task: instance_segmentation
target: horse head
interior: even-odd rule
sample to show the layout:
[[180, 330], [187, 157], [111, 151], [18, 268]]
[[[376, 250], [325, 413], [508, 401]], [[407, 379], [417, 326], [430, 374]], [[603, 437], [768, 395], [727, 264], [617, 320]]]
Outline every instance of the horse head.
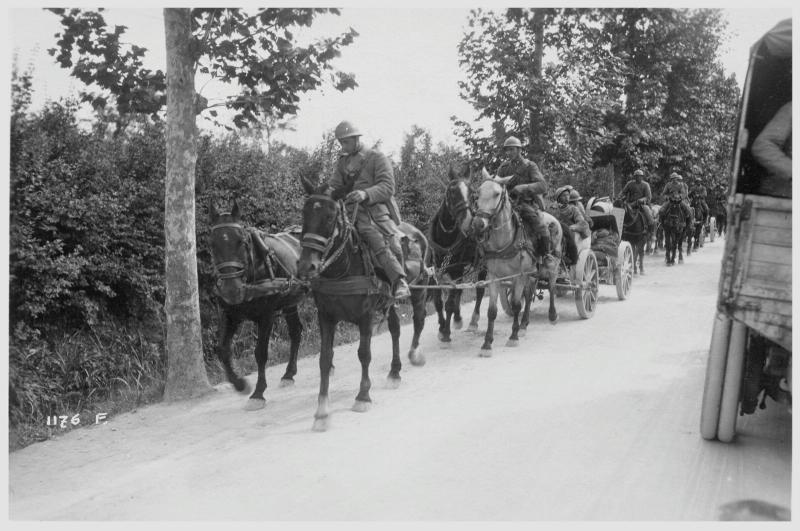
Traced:
[[451, 165], [449, 171], [449, 179], [446, 187], [442, 206], [447, 218], [453, 222], [452, 228], [440, 215], [439, 222], [445, 232], [452, 232], [456, 225], [461, 233], [465, 235], [469, 233], [473, 218], [473, 214], [470, 206], [471, 192], [468, 182], [468, 178], [462, 174], [458, 174]]
[[320, 185], [316, 185], [304, 178], [300, 178], [307, 195], [302, 212], [301, 254], [298, 263], [298, 277], [304, 280], [313, 279], [321, 274], [323, 260], [332, 247], [338, 231], [338, 220], [340, 216], [341, 208], [338, 197], [334, 198], [327, 183]]
[[212, 203], [209, 208], [211, 228], [210, 233], [210, 249], [217, 277], [217, 290], [222, 299], [229, 305], [241, 304], [244, 300], [244, 285], [252, 278], [253, 258], [253, 251], [251, 239], [240, 222], [240, 214], [238, 205], [234, 199], [233, 205], [230, 212], [219, 213]]
[[484, 168], [482, 171], [485, 179], [479, 187], [476, 200], [477, 212], [472, 222], [472, 230], [478, 236], [482, 236], [494, 225], [494, 221], [498, 215], [502, 213], [508, 205], [507, 194], [504, 185], [507, 179], [501, 178], [492, 178]]

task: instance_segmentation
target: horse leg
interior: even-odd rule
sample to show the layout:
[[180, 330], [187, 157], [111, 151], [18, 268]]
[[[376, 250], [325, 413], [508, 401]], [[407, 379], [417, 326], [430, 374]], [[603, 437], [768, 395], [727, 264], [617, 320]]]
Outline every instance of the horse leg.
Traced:
[[452, 288], [449, 292], [445, 305], [445, 310], [446, 318], [445, 316], [444, 330], [440, 329], [439, 340], [445, 343], [451, 342], [451, 322], [454, 311], [457, 290]]
[[641, 276], [645, 275], [645, 272], [643, 264], [643, 259], [645, 254], [644, 247], [644, 240], [640, 240], [638, 246], [639, 273]]
[[519, 322], [520, 314], [522, 307], [521, 300], [525, 286], [523, 278], [519, 277], [514, 280], [510, 304], [513, 313], [512, 332], [507, 342], [506, 346], [515, 347], [519, 344], [518, 335], [520, 326]]
[[284, 317], [287, 323], [290, 340], [290, 351], [289, 360], [287, 364], [285, 373], [281, 379], [280, 386], [285, 386], [294, 385], [294, 377], [297, 372], [297, 360], [302, 333], [303, 328], [298, 313], [297, 306], [291, 306], [283, 310]]
[[[372, 312], [365, 312], [359, 322], [360, 341], [358, 351], [358, 356], [362, 370], [359, 391], [351, 410], [358, 412], [365, 412], [370, 408], [371, 400], [369, 393], [371, 386], [371, 382], [369, 378], [369, 366], [371, 359]], [[395, 332], [392, 327], [392, 321], [391, 316], [393, 312], [390, 309], [390, 331], [393, 336], [393, 363], [394, 361], [394, 336]]]
[[548, 288], [550, 296], [549, 301], [549, 306], [548, 317], [551, 324], [555, 325], [560, 318], [555, 305], [556, 293], [556, 287], [559, 264], [558, 260], [555, 257], [549, 256], [543, 260], [543, 266], [548, 276]]
[[[677, 247], [678, 255], [678, 263], [681, 264], [684, 262], [683, 257], [683, 244], [684, 234], [685, 233], [681, 232], [679, 237], [678, 238], [678, 243]], [[687, 248], [687, 258], [690, 254], [690, 252]]]
[[441, 339], [446, 326], [446, 322], [443, 310], [444, 307], [442, 299], [442, 290], [438, 289], [435, 289], [433, 295], [433, 300], [434, 306], [438, 316], [439, 332], [439, 338]]
[[[476, 287], [476, 295], [474, 309], [468, 329], [470, 331], [477, 331], [481, 305], [485, 292], [485, 287]], [[478, 281], [485, 281], [487, 274], [487, 270], [483, 269], [478, 274]]]
[[333, 364], [333, 344], [336, 325], [336, 319], [319, 313], [318, 318], [320, 333], [320, 355], [319, 359], [320, 375], [320, 386], [318, 398], [318, 407], [314, 416], [315, 420], [312, 429], [315, 431], [326, 431], [329, 426], [329, 396], [328, 398], [330, 374]]
[[452, 308], [453, 314], [453, 328], [460, 331], [463, 326], [463, 321], [460, 312], [462, 290], [458, 290], [452, 290], [455, 292], [454, 295]]
[[533, 291], [532, 284], [530, 278], [526, 278], [526, 286], [523, 292], [524, 297], [525, 301], [522, 318], [520, 324], [520, 332], [523, 336], [525, 332], [529, 323], [530, 309], [532, 303], [533, 297]]
[[[497, 316], [497, 301], [498, 293], [497, 284], [494, 282], [490, 282], [489, 287], [489, 307], [487, 311], [487, 330], [485, 336], [484, 344], [482, 345], [480, 355], [483, 357], [490, 357], [492, 353], [491, 351], [492, 347], [494, 330], [494, 323]], [[490, 275], [490, 281], [494, 279], [494, 275]]]
[[400, 333], [400, 321], [396, 311], [396, 307], [394, 305], [390, 307], [387, 320], [392, 342], [392, 361], [390, 367], [390, 371], [387, 377], [388, 386], [394, 389], [398, 388], [401, 380], [400, 374], [402, 366], [400, 355], [399, 341]]
[[413, 323], [414, 331], [410, 349], [408, 355], [411, 365], [420, 366], [424, 365], [426, 361], [422, 350], [419, 346], [419, 339], [425, 323], [426, 313], [426, 292], [422, 290], [412, 290], [411, 302], [413, 315]]
[[231, 342], [237, 331], [241, 322], [240, 320], [231, 316], [228, 311], [220, 309], [220, 322], [218, 334], [217, 355], [223, 366], [228, 380], [238, 392], [243, 393], [249, 392], [249, 386], [244, 378], [239, 377], [235, 372], [231, 363]]
[[246, 410], [257, 410], [265, 407], [265, 401], [263, 394], [267, 387], [265, 375], [265, 368], [268, 357], [268, 349], [270, 337], [275, 317], [274, 313], [271, 312], [258, 322], [258, 334], [257, 343], [255, 349], [255, 357], [257, 364], [257, 382], [254, 390], [246, 406]]

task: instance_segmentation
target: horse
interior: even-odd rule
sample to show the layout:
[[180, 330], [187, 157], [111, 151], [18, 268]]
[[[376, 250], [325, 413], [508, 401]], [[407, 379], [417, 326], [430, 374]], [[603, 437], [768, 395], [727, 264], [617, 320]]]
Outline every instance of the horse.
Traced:
[[727, 226], [727, 210], [726, 205], [723, 200], [723, 202], [717, 202], [715, 205], [715, 211], [714, 215], [715, 217], [717, 234], [721, 237], [725, 234]]
[[[392, 342], [392, 359], [387, 382], [392, 389], [399, 386], [402, 365], [399, 354], [400, 322], [389, 281], [378, 277], [371, 261], [369, 249], [361, 242], [353, 223], [348, 216], [348, 210], [338, 193], [332, 193], [327, 184], [316, 186], [304, 177], [300, 179], [308, 195], [304, 203], [300, 259], [298, 265], [298, 274], [301, 279], [309, 281], [318, 312], [320, 335], [320, 384], [317, 409], [314, 416], [313, 431], [326, 431], [329, 426], [329, 382], [333, 358], [333, 344], [336, 325], [341, 321], [353, 323], [359, 327], [360, 337], [358, 356], [362, 369], [359, 391], [352, 407], [352, 411], [365, 412], [371, 407], [369, 372], [373, 318], [377, 314], [386, 314]], [[418, 260], [412, 260], [410, 253], [405, 256], [404, 264], [412, 287], [419, 287], [419, 281], [427, 282], [424, 262], [429, 252], [424, 234], [407, 223], [401, 223], [399, 227], [408, 239], [403, 243], [404, 251], [410, 251], [410, 241], [420, 248]], [[421, 365], [425, 360], [419, 361], [418, 339], [424, 325], [426, 293], [424, 289], [412, 289], [411, 303], [413, 310], [414, 338], [409, 355], [412, 364]]]
[[686, 230], [686, 223], [679, 199], [669, 199], [662, 207], [659, 216], [664, 231], [665, 245], [665, 262], [667, 266], [674, 266], [676, 251], [679, 257], [679, 263], [683, 263], [682, 243]]
[[654, 255], [659, 249], [663, 249], [663, 229], [660, 222], [659, 213], [661, 210], [661, 205], [651, 204], [650, 207], [651, 209], [654, 226], [650, 233], [650, 236], [647, 241], [646, 254]]
[[[297, 369], [297, 357], [303, 328], [296, 307], [307, 292], [301, 284], [292, 282], [297, 273], [297, 260], [300, 255], [299, 240], [290, 233], [265, 234], [254, 228], [245, 228], [241, 222], [238, 204], [234, 201], [230, 213], [220, 213], [210, 204], [210, 248], [217, 278], [215, 291], [219, 306], [220, 323], [216, 351], [229, 381], [238, 392], [248, 393], [248, 383], [236, 374], [231, 364], [231, 342], [243, 320], [253, 321], [257, 327], [257, 341], [254, 353], [258, 369], [256, 386], [246, 405], [246, 411], [265, 408], [264, 392], [267, 388], [265, 373], [271, 331], [277, 315], [281, 312], [287, 322], [290, 340], [289, 360], [280, 386], [293, 385]], [[277, 281], [276, 288], [259, 291], [257, 287], [264, 287]]]
[[[486, 268], [478, 264], [477, 243], [470, 233], [473, 216], [470, 206], [470, 190], [465, 178], [457, 174], [451, 165], [449, 172], [449, 180], [441, 206], [431, 220], [428, 232], [428, 240], [432, 250], [433, 264], [439, 274], [445, 275], [456, 282], [464, 277], [469, 267], [478, 269], [478, 282], [484, 281], [487, 274]], [[451, 342], [451, 318], [456, 330], [461, 328], [460, 302], [462, 290], [454, 288], [449, 291], [444, 307], [446, 317], [443, 313], [441, 290], [434, 290], [432, 297], [438, 316], [440, 341], [447, 343]], [[475, 304], [468, 330], [473, 331], [477, 330], [481, 304], [485, 292], [485, 287], [477, 287]]]
[[708, 214], [700, 198], [696, 196], [694, 196], [690, 205], [693, 212], [693, 224], [689, 231], [688, 238], [688, 245], [693, 248], [691, 250], [697, 251], [699, 247], [703, 247], [704, 241], [703, 230], [707, 220]]
[[646, 223], [645, 215], [640, 209], [649, 207], [640, 203], [631, 203], [627, 201], [621, 200], [617, 205], [621, 202], [625, 212], [621, 238], [631, 244], [633, 255], [634, 274], [645, 274], [643, 265], [643, 261], [645, 244], [649, 238], [649, 232]]
[[[510, 293], [510, 305], [513, 315], [512, 331], [506, 346], [518, 346], [518, 333], [527, 327], [532, 296], [530, 275], [547, 278], [550, 295], [549, 320], [554, 325], [559, 318], [555, 307], [556, 285], [564, 234], [561, 225], [551, 214], [542, 211], [538, 213], [549, 230], [552, 253], [541, 257], [537, 257], [532, 243], [522, 226], [517, 214], [513, 211], [507, 190], [500, 181], [492, 178], [484, 168], [482, 172], [485, 179], [478, 189], [477, 206], [478, 210], [473, 219], [472, 228], [478, 238], [478, 243], [486, 262], [490, 301], [487, 313], [488, 325], [480, 356], [491, 356], [495, 321], [497, 314], [498, 283], [500, 279], [513, 278]], [[520, 318], [523, 294], [525, 298], [525, 307], [521, 323]]]

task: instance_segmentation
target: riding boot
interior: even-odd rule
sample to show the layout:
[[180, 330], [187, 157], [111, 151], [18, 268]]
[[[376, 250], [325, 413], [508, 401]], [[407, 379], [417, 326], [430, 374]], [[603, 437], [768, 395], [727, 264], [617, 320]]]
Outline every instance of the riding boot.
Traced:
[[404, 298], [410, 296], [410, 290], [405, 277], [405, 272], [394, 254], [387, 245], [381, 252], [376, 255], [377, 259], [385, 273], [392, 283], [393, 295], [396, 298]]

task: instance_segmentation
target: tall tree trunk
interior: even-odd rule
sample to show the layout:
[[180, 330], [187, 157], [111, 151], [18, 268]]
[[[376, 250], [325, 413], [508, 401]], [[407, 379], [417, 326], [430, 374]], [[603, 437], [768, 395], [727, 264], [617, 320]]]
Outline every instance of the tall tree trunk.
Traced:
[[[535, 81], [539, 82], [542, 78], [543, 36], [544, 14], [542, 9], [533, 9], [533, 13], [532, 24], [534, 32], [534, 40], [535, 48], [533, 60], [531, 67], [531, 76]], [[530, 129], [529, 133], [530, 141], [528, 153], [529, 157], [539, 163], [541, 162], [540, 158], [544, 151], [541, 140], [541, 114], [539, 105], [535, 105], [529, 108], [529, 123]]]
[[211, 391], [203, 360], [196, 253], [195, 216], [195, 168], [197, 156], [197, 131], [195, 117], [194, 60], [191, 50], [191, 9], [164, 9], [167, 61], [166, 185], [165, 190], [165, 247], [166, 251], [165, 270], [167, 335], [166, 342], [168, 369], [165, 393], [166, 401], [195, 397]]

